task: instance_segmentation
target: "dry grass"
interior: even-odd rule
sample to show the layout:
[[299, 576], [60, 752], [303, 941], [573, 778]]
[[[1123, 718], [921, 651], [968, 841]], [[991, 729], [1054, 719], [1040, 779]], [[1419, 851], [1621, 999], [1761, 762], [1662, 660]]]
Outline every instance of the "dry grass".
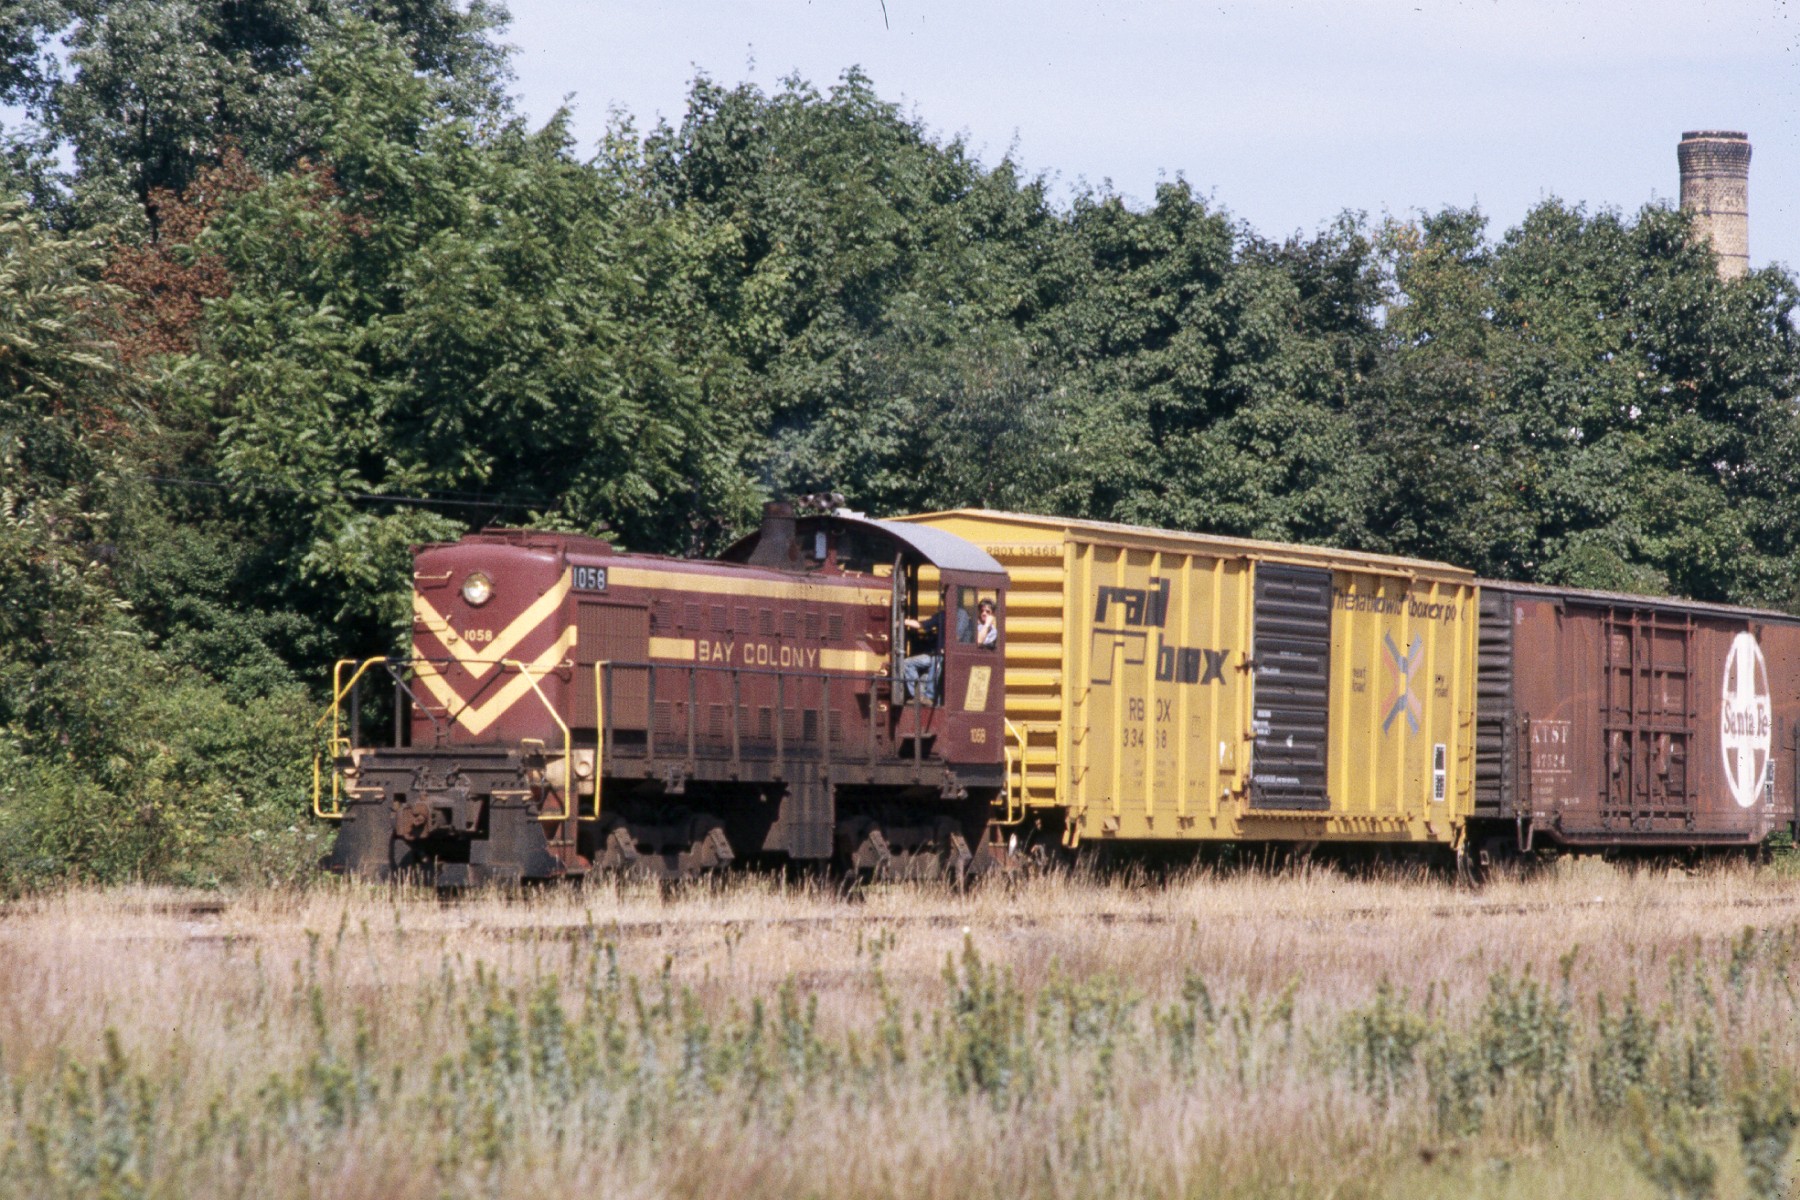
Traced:
[[[1469, 892], [1432, 880], [1353, 881], [1330, 872], [1196, 876], [1153, 887], [1052, 878], [958, 895], [921, 885], [876, 889], [854, 901], [757, 877], [667, 898], [651, 890], [594, 888], [456, 900], [347, 885], [226, 896], [134, 889], [41, 896], [12, 904], [0, 917], [0, 1195], [450, 1196], [510, 1193], [739, 1196], [1440, 1195], [1771, 1195], [1768, 1169], [1788, 1166], [1800, 1024], [1793, 973], [1800, 950], [1800, 891], [1775, 871], [1633, 872], [1589, 864]], [[1744, 1137], [1765, 1174], [1746, 1177]]]

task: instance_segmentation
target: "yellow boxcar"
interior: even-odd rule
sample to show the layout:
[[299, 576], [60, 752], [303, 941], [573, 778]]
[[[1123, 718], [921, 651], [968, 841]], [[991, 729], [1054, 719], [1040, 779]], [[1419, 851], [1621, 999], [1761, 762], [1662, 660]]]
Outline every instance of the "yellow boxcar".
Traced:
[[950, 531], [986, 549], [1011, 573], [1003, 620], [1010, 772], [1001, 821], [1061, 828], [1063, 840], [1356, 841], [1459, 845], [1473, 799], [1477, 594], [1471, 573], [1436, 562], [976, 509], [901, 517]]

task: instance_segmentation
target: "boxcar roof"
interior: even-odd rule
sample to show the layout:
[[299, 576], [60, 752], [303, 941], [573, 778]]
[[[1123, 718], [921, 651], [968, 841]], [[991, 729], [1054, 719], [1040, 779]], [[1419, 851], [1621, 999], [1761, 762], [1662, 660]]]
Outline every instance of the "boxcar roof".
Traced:
[[1060, 534], [1078, 540], [1156, 549], [1165, 548], [1188, 552], [1226, 553], [1317, 566], [1431, 575], [1459, 580], [1474, 580], [1473, 572], [1444, 562], [1335, 548], [1297, 545], [1072, 518], [979, 509], [956, 509], [897, 517], [898, 522], [930, 522], [946, 517]]
[[1668, 596], [1648, 596], [1569, 587], [1484, 579], [1477, 582], [1480, 587], [1488, 591], [1520, 593], [1581, 603], [1612, 605], [1668, 611], [1690, 612], [1728, 617], [1800, 622], [1800, 616], [1776, 610], [1747, 607]]

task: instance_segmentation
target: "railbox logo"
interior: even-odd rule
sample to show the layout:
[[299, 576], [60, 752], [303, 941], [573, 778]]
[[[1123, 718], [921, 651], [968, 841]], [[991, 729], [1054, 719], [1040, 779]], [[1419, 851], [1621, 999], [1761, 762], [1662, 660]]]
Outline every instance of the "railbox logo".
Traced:
[[1735, 636], [1724, 669], [1721, 704], [1721, 744], [1725, 773], [1734, 799], [1740, 807], [1749, 808], [1755, 804], [1762, 790], [1770, 756], [1772, 724], [1772, 709], [1763, 655], [1754, 636], [1746, 632]]
[[[1166, 625], [1170, 602], [1171, 583], [1167, 578], [1151, 577], [1149, 589], [1107, 585], [1098, 588], [1094, 618], [1091, 682], [1110, 686], [1116, 650], [1124, 648], [1124, 663], [1131, 665], [1143, 664], [1148, 650], [1148, 633], [1130, 627], [1163, 629]], [[1155, 645], [1155, 679], [1160, 682], [1207, 685], [1212, 683], [1225, 684], [1223, 673], [1229, 650], [1168, 645], [1160, 632]], [[1124, 628], [1114, 630], [1106, 624], [1113, 609], [1121, 610]]]

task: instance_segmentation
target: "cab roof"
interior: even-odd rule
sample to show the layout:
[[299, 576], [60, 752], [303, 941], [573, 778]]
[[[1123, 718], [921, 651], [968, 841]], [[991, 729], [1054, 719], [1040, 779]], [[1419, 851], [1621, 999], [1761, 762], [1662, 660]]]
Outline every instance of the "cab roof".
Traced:
[[[797, 515], [794, 519], [796, 534], [831, 528], [861, 532], [893, 543], [902, 556], [918, 565], [930, 565], [938, 570], [1006, 576], [1006, 568], [985, 550], [952, 532], [924, 525], [871, 518], [858, 513], [841, 510], [833, 513]], [[766, 526], [734, 543], [719, 556], [726, 561], [747, 561], [766, 532]]]

